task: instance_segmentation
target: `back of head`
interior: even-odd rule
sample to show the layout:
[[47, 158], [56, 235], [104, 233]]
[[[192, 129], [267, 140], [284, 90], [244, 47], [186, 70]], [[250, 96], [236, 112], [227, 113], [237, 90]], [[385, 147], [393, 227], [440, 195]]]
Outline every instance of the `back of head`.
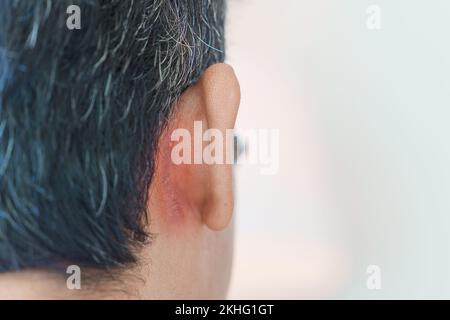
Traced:
[[[66, 0], [52, 1], [2, 0], [0, 4], [0, 271], [6, 271], [42, 267], [55, 268], [67, 262], [98, 268], [118, 267], [136, 262], [136, 252], [140, 245], [151, 240], [151, 226], [144, 222], [151, 213], [147, 211], [148, 190], [154, 171], [158, 139], [165, 127], [174, 102], [187, 87], [194, 83], [208, 66], [224, 60], [224, 4], [222, 0]], [[77, 5], [81, 10], [81, 30], [67, 30], [67, 7]]]

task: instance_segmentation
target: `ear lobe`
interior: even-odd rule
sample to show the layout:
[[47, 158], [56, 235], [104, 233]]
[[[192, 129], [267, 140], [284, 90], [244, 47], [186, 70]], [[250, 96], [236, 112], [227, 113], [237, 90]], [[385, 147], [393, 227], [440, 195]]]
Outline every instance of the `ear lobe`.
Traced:
[[[159, 205], [164, 216], [161, 220], [173, 224], [181, 224], [191, 222], [198, 222], [203, 223], [213, 230], [222, 230], [228, 226], [232, 217], [234, 200], [232, 174], [232, 164], [227, 159], [227, 153], [234, 151], [234, 145], [228, 143], [227, 138], [234, 127], [240, 102], [240, 90], [238, 82], [233, 70], [230, 66], [223, 64], [217, 64], [208, 68], [196, 84], [185, 91], [177, 102], [176, 111], [160, 141], [160, 155], [158, 156], [153, 189], [157, 196], [154, 202], [163, 201]], [[204, 152], [213, 142], [216, 147], [214, 151], [216, 161], [205, 161]], [[214, 139], [208, 139], [208, 132], [215, 132]], [[224, 140], [216, 144], [218, 138]]]

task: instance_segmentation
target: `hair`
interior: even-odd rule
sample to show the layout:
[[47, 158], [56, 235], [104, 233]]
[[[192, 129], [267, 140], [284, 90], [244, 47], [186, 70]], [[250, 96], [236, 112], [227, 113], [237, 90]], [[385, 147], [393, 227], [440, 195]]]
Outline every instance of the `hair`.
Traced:
[[[207, 66], [224, 60], [224, 24], [225, 4], [222, 0], [3, 0], [0, 4], [0, 271], [47, 267], [68, 262], [95, 268], [111, 268], [136, 263], [138, 249], [142, 244], [151, 242], [147, 208], [148, 189], [152, 179], [158, 140], [171, 114], [173, 105], [184, 89], [196, 82]], [[65, 23], [70, 16], [66, 11], [71, 4], [81, 8], [81, 30], [69, 30]]]

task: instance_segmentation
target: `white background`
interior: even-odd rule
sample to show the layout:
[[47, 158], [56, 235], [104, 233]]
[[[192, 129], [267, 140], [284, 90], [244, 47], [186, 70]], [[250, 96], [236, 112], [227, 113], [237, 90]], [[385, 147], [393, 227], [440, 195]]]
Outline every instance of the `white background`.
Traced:
[[[450, 0], [230, 0], [228, 22], [228, 62], [234, 66], [242, 85], [242, 100], [238, 128], [274, 128], [280, 130], [280, 170], [276, 176], [261, 176], [257, 167], [242, 166], [237, 169], [237, 204], [236, 215], [237, 233], [235, 267], [229, 298], [450, 298], [450, 46]], [[369, 30], [366, 25], [368, 5], [380, 5], [382, 16], [382, 28], [378, 31]], [[382, 289], [367, 290], [368, 265], [379, 265], [382, 271]]]

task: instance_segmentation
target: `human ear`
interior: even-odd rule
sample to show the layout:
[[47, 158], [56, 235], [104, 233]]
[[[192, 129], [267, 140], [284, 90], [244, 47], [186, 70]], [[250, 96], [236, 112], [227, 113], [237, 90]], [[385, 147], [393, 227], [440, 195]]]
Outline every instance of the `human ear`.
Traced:
[[238, 81], [232, 68], [225, 64], [216, 64], [211, 66], [205, 71], [196, 84], [187, 89], [176, 103], [174, 112], [165, 131], [160, 140], [154, 182], [156, 190], [154, 194], [165, 217], [163, 220], [170, 225], [182, 225], [186, 223], [199, 222], [214, 230], [221, 230], [226, 228], [231, 221], [234, 204], [232, 167], [234, 156], [234, 141], [232, 131], [234, 127], [240, 102], [240, 89]]

